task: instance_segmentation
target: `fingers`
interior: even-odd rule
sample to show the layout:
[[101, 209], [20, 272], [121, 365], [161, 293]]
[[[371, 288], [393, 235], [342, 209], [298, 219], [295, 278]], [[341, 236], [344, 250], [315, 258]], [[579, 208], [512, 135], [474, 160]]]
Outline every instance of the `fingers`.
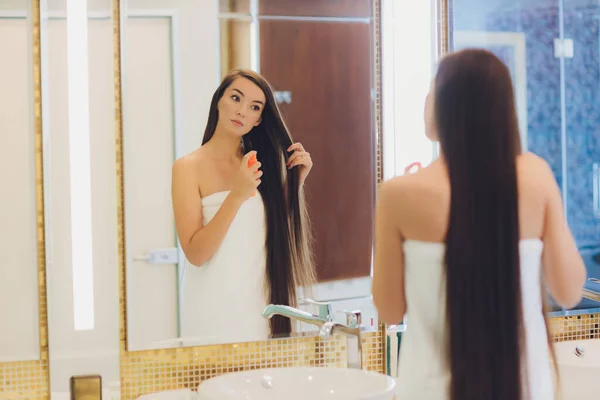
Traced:
[[302, 153], [298, 151], [295, 152], [289, 156], [287, 161], [286, 163], [288, 167], [295, 159], [296, 159], [301, 156]]
[[300, 142], [298, 142], [293, 144], [286, 150], [289, 152], [293, 151], [294, 150], [298, 150], [304, 152], [305, 150], [303, 146]]
[[288, 159], [286, 164], [289, 166], [295, 161], [299, 159], [302, 160], [310, 160], [310, 153], [303, 151], [298, 150], [293, 153]]
[[262, 165], [262, 163], [257, 161], [255, 163], [248, 167], [252, 172], [256, 172]]
[[260, 171], [260, 170], [254, 173], [254, 178], [256, 179], [260, 179], [258, 178], [262, 177], [263, 173], [263, 171]]
[[252, 156], [256, 156], [257, 154], [257, 152], [255, 151], [251, 151], [247, 153], [246, 153], [243, 158], [242, 160], [248, 162]]
[[420, 162], [414, 162], [410, 164], [405, 168], [404, 173], [407, 174], [411, 173], [411, 172], [416, 166], [416, 171], [417, 171], [422, 168], [422, 166]]
[[290, 158], [287, 163], [288, 169], [290, 169], [294, 167], [299, 165], [312, 166], [312, 160], [309, 153], [305, 152], [295, 152]]

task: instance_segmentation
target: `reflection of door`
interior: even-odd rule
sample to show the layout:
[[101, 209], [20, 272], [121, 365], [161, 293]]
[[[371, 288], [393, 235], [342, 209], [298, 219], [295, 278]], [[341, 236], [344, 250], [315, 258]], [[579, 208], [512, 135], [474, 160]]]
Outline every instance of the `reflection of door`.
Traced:
[[[176, 270], [175, 263], [152, 264], [143, 258], [152, 250], [177, 247], [170, 198], [171, 168], [175, 156], [171, 56], [171, 27], [169, 18], [129, 18], [127, 23], [125, 63], [124, 112], [125, 216], [126, 220], [128, 328], [130, 350], [154, 347], [158, 341], [177, 337], [177, 317]], [[148, 320], [153, 320], [153, 329], [146, 329]]]
[[314, 166], [306, 186], [309, 210], [314, 229], [316, 260], [320, 281], [366, 276], [370, 274], [375, 181], [374, 140], [371, 92], [372, 73], [371, 24], [358, 22], [297, 21], [289, 20], [272, 20], [260, 21], [260, 71], [278, 91], [291, 91], [290, 102], [280, 104], [283, 114], [295, 140], [303, 143], [313, 158]]

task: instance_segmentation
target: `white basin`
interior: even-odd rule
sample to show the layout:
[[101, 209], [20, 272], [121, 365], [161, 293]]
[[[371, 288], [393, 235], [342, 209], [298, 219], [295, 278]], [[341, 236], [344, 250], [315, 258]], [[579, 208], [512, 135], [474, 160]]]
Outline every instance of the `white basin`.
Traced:
[[293, 367], [285, 368], [262, 369], [225, 374], [205, 381], [198, 388], [198, 400], [266, 400], [270, 399], [303, 400], [392, 400], [395, 386], [395, 382], [391, 377], [378, 373], [355, 369], [337, 368], [327, 368]]
[[197, 400], [197, 394], [188, 389], [183, 389], [179, 390], [174, 390], [154, 393], [148, 394], [143, 395], [137, 398], [137, 400]]
[[[598, 378], [600, 375], [600, 340], [596, 339], [579, 340], [560, 342], [554, 344], [559, 371], [561, 399], [568, 400], [587, 400], [598, 399], [600, 391], [600, 382]], [[583, 353], [577, 355], [576, 348], [578, 347]]]

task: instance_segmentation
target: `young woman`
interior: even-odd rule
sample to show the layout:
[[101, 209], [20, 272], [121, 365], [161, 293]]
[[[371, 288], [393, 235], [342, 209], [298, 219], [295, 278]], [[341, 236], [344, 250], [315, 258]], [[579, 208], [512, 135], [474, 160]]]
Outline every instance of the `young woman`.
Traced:
[[579, 303], [586, 276], [585, 268], [563, 214], [560, 193], [551, 169], [544, 160], [530, 153], [521, 153], [512, 82], [508, 70], [502, 62], [490, 52], [471, 49], [449, 55], [442, 60], [426, 102], [425, 117], [427, 138], [441, 142], [440, 158], [416, 173], [392, 179], [381, 186], [377, 205], [373, 295], [381, 319], [388, 323], [398, 323], [406, 314], [408, 327], [401, 346], [398, 379], [399, 398], [416, 399], [489, 400], [554, 399], [549, 342], [543, 305], [546, 294], [541, 283], [542, 278], [555, 301], [568, 308]]
[[225, 77], [213, 96], [202, 146], [192, 153], [177, 160], [173, 166], [172, 185], [172, 200], [178, 236], [187, 260], [196, 267], [188, 267], [186, 272], [181, 336], [216, 337], [233, 341], [238, 333], [240, 340], [257, 340], [291, 331], [291, 324], [288, 318], [275, 317], [268, 321], [261, 316], [266, 303], [296, 305], [296, 287], [313, 284], [315, 274], [312, 259], [309, 220], [306, 214], [303, 185], [313, 165], [309, 154], [300, 143], [294, 143], [283, 121], [271, 88], [264, 78], [250, 70], [234, 70]]

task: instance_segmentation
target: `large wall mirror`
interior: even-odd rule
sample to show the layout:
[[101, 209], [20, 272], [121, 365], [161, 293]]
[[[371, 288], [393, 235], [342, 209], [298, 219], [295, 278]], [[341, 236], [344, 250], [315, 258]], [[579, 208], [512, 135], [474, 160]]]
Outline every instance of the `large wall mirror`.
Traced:
[[[197, 0], [128, 0], [122, 2], [123, 148], [127, 342], [129, 351], [156, 348], [263, 340], [273, 336], [251, 331], [248, 320], [257, 319], [227, 306], [230, 297], [247, 290], [253, 277], [235, 274], [211, 283], [208, 295], [206, 281], [210, 274], [198, 274], [206, 265], [197, 267], [187, 260], [178, 240], [171, 197], [173, 162], [201, 147], [212, 98], [224, 76], [236, 68], [252, 69], [262, 74], [274, 89], [274, 97], [295, 142], [301, 142], [315, 163], [305, 183], [306, 204], [312, 225], [317, 280], [310, 288], [298, 287], [298, 308], [317, 314], [317, 305], [302, 301], [308, 299], [332, 304], [332, 319], [346, 322], [345, 310], [361, 310], [363, 326], [378, 329], [378, 320], [370, 297], [371, 287], [372, 230], [376, 188], [381, 172], [376, 163], [378, 152], [376, 102], [376, 2], [369, 0], [303, 0], [301, 7], [296, 0], [224, 0], [208, 2]], [[298, 323], [292, 327], [292, 333], [305, 334], [317, 331], [313, 325]], [[226, 315], [239, 315], [231, 325], [215, 319]]]
[[3, 328], [0, 334], [0, 385], [4, 394], [10, 398], [41, 398], [48, 395], [48, 357], [45, 278], [44, 206], [43, 191], [41, 120], [39, 31], [40, 27], [39, 2], [27, 0], [0, 1], [0, 52], [2, 56], [2, 72], [0, 80], [0, 181], [2, 188], [0, 199], [0, 250], [3, 256], [0, 265], [0, 317]]

